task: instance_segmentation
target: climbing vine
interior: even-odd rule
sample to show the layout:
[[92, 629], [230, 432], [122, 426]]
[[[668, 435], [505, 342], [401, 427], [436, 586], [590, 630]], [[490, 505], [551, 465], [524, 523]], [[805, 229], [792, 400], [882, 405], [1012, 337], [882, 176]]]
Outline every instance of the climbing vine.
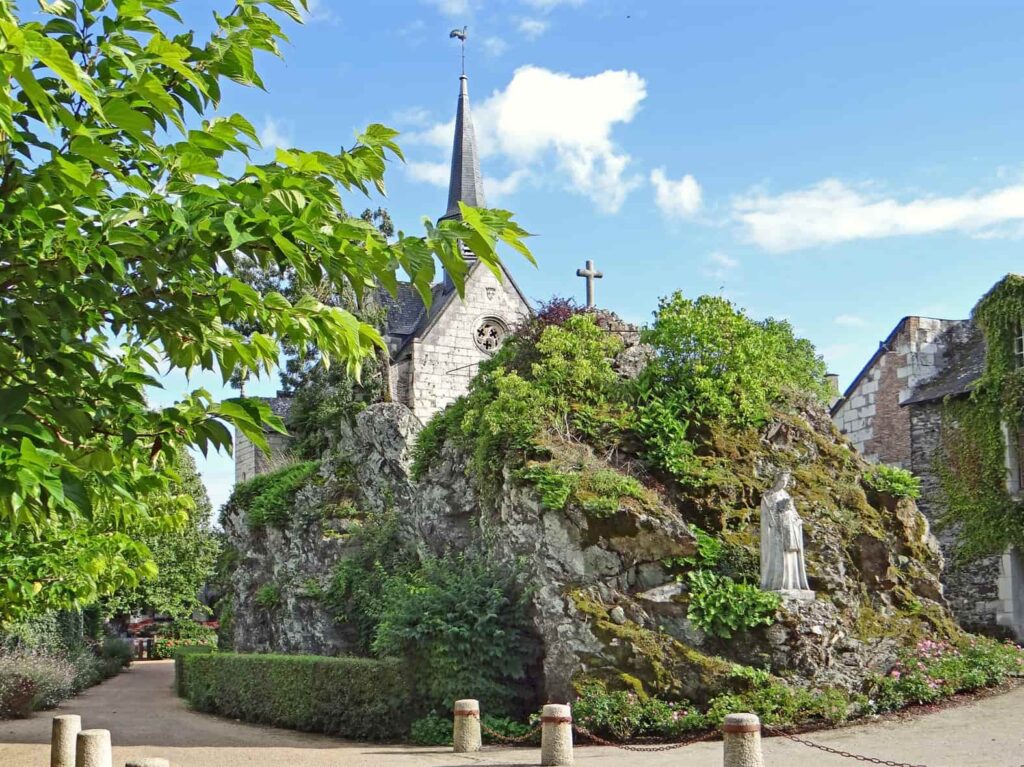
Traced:
[[959, 528], [958, 558], [967, 561], [1001, 552], [1009, 545], [1024, 546], [1024, 505], [1010, 496], [1007, 487], [1005, 423], [1010, 439], [1016, 441], [1018, 430], [1024, 426], [1024, 370], [1017, 365], [1015, 343], [1024, 315], [1024, 276], [1010, 275], [995, 286], [975, 307], [972, 318], [984, 334], [986, 345], [986, 368], [968, 399], [946, 400], [943, 407], [942, 442], [938, 466], [944, 505], [939, 525]]

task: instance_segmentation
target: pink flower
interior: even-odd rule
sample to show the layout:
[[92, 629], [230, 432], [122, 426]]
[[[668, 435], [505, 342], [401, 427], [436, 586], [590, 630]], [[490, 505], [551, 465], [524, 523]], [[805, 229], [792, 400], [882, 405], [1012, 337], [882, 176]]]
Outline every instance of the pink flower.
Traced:
[[901, 672], [897, 669], [893, 669], [890, 673], [891, 677], [895, 679], [899, 679], [901, 676]]

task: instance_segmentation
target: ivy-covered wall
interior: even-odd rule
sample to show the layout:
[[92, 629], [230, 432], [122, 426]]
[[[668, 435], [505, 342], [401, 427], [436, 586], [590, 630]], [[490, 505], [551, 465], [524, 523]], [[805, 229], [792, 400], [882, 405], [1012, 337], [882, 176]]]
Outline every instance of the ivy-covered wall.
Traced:
[[995, 285], [975, 306], [971, 321], [981, 334], [985, 366], [967, 391], [947, 396], [946, 400], [912, 405], [913, 469], [924, 479], [925, 499], [921, 507], [938, 527], [948, 565], [944, 579], [950, 603], [961, 622], [969, 628], [997, 633], [1024, 633], [1024, 615], [1017, 607], [1024, 584], [1014, 581], [1016, 551], [1024, 549], [1024, 509], [1017, 480], [1018, 456], [1009, 446], [1017, 444], [1024, 421], [1024, 358], [1015, 352], [1024, 316], [1024, 276], [1010, 275]]

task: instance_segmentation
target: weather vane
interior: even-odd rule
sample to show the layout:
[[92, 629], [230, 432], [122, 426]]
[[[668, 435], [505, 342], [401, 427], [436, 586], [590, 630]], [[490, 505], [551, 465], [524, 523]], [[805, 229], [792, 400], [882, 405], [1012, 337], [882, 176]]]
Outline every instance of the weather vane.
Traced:
[[457, 28], [452, 30], [449, 36], [452, 39], [456, 39], [460, 40], [462, 48], [462, 75], [465, 75], [465, 42], [466, 44], [468, 26], [464, 26], [461, 30]]

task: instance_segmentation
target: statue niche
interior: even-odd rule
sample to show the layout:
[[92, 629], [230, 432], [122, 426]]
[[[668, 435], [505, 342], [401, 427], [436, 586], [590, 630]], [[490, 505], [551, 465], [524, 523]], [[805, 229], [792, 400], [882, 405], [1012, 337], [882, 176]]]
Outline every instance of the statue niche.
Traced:
[[814, 600], [814, 592], [809, 588], [805, 569], [803, 535], [803, 522], [787, 489], [793, 481], [789, 471], [783, 470], [778, 475], [772, 488], [762, 496], [761, 504], [761, 589], [778, 593], [783, 597], [801, 600]]

